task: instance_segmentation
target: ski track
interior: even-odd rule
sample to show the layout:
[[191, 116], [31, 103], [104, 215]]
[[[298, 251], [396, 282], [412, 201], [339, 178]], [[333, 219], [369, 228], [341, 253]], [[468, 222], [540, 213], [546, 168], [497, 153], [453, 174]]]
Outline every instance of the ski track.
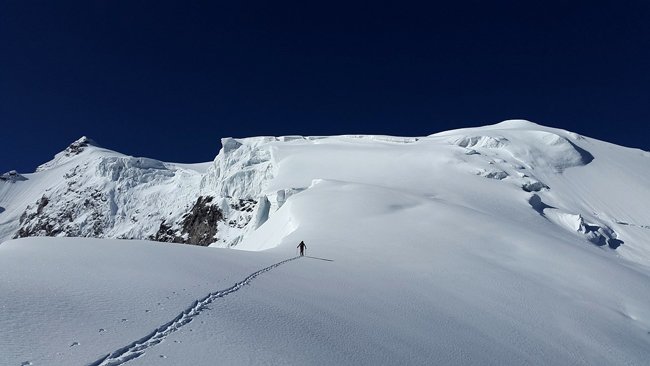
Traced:
[[198, 316], [210, 303], [217, 299], [237, 291], [249, 283], [258, 276], [290, 261], [300, 258], [300, 256], [296, 256], [282, 261], [252, 273], [243, 280], [226, 289], [213, 292], [201, 299], [194, 301], [191, 306], [187, 308], [172, 320], [156, 329], [148, 335], [104, 356], [96, 361], [92, 362], [87, 366], [115, 366], [120, 365], [144, 355], [147, 349], [160, 343], [164, 340], [171, 334], [192, 321], [194, 317]]

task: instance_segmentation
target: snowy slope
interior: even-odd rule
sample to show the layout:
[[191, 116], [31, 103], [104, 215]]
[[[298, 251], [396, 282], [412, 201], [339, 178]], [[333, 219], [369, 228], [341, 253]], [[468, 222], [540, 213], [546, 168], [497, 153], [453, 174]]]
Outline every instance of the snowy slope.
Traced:
[[0, 182], [0, 204], [5, 210], [0, 215], [0, 240], [13, 237], [34, 236], [80, 236], [126, 238], [144, 238], [156, 232], [161, 222], [170, 217], [177, 219], [196, 199], [196, 194], [202, 174], [193, 167], [164, 163], [153, 159], [132, 157], [99, 147], [90, 139], [82, 137], [48, 162], [38, 167], [36, 173], [24, 174], [25, 180], [13, 182]]
[[561, 228], [597, 244], [621, 248], [617, 252], [642, 264], [650, 258], [650, 253], [643, 243], [650, 239], [650, 217], [644, 207], [650, 175], [648, 167], [649, 152], [620, 147], [565, 131], [548, 128], [527, 121], [513, 120], [490, 126], [445, 132], [420, 138], [357, 135], [326, 137], [260, 137], [222, 140], [223, 147], [212, 163], [178, 164], [127, 156], [101, 148], [85, 137], [75, 142], [49, 162], [38, 168], [36, 173], [21, 175], [23, 180], [7, 179], [0, 182], [0, 240], [28, 236], [76, 236], [145, 239], [225, 247], [237, 245], [276, 212], [290, 196], [309, 187], [316, 178], [377, 185], [426, 196], [436, 197], [487, 212], [517, 209], [541, 216]]
[[[409, 194], [425, 199], [435, 199], [492, 215], [498, 215], [527, 226], [536, 223], [553, 224], [551, 234], [566, 235], [577, 242], [587, 242], [616, 250], [608, 252], [614, 256], [620, 255], [644, 265], [650, 265], [650, 212], [646, 208], [650, 195], [650, 153], [621, 147], [561, 130], [548, 128], [526, 121], [515, 120], [480, 128], [451, 131], [414, 139], [379, 136], [347, 136], [318, 139], [309, 138], [284, 142], [271, 142], [261, 147], [270, 151], [275, 169], [274, 178], [264, 185], [263, 193], [273, 202], [280, 196], [305, 190], [318, 180], [383, 187], [389, 192]], [[266, 249], [273, 245], [268, 241], [252, 240], [237, 247], [243, 249]], [[283, 232], [291, 232], [292, 219], [288, 219]]]
[[[248, 225], [255, 216], [254, 209], [258, 204], [256, 190], [249, 182], [240, 182], [237, 174], [242, 163], [222, 151], [212, 163], [185, 164], [163, 162], [147, 158], [127, 156], [101, 147], [86, 137], [82, 137], [63, 151], [55, 155], [54, 159], [38, 167], [36, 173], [22, 174], [13, 171], [0, 176], [0, 242], [12, 238], [35, 236], [60, 236], [141, 239], [202, 245], [216, 244], [227, 246], [236, 245], [246, 233], [254, 228]], [[219, 178], [209, 186], [204, 183], [214, 176], [214, 168], [222, 164], [226, 169], [224, 176], [234, 172], [232, 181]]]
[[[240, 217], [242, 225], [228, 225], [228, 219], [216, 220], [215, 247], [236, 243], [235, 250], [128, 241], [30, 238], [8, 241], [0, 245], [0, 294], [0, 309], [0, 330], [1, 364], [96, 365], [314, 364], [595, 365], [646, 365], [650, 354], [650, 219], [646, 206], [650, 199], [650, 154], [523, 121], [508, 121], [491, 126], [451, 131], [424, 137], [357, 136], [224, 139], [222, 151], [206, 170], [193, 170], [190, 178], [167, 178], [164, 184], [189, 185], [185, 207], [177, 209], [176, 224], [199, 197], [212, 197], [223, 217]], [[37, 180], [25, 173], [26, 181], [0, 182], [6, 192], [23, 183], [35, 185]], [[299, 240], [305, 240], [309, 257], [293, 260]], [[249, 200], [248, 211], [231, 208], [239, 200]], [[159, 189], [159, 182], [149, 185], [133, 184], [138, 189]], [[0, 207], [17, 199], [5, 194]], [[131, 227], [130, 233], [145, 232]]]
[[38, 365], [85, 365], [104, 352], [123, 346], [125, 342], [140, 338], [162, 324], [174, 318], [196, 299], [216, 289], [227, 287], [260, 267], [272, 264], [281, 259], [278, 255], [250, 253], [228, 250], [216, 250], [187, 246], [139, 241], [87, 239], [81, 238], [30, 238], [9, 241], [0, 245], [0, 309], [0, 365], [21, 365], [24, 361]]

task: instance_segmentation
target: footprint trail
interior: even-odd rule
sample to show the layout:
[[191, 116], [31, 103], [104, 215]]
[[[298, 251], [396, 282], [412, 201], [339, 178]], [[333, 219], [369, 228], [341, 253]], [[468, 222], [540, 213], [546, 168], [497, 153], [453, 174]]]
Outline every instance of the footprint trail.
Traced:
[[144, 355], [147, 349], [160, 343], [164, 340], [171, 334], [190, 322], [205, 309], [211, 303], [215, 300], [237, 291], [249, 283], [258, 276], [288, 262], [292, 261], [301, 257], [294, 257], [274, 264], [253, 273], [248, 276], [243, 280], [226, 289], [213, 292], [201, 299], [194, 301], [191, 306], [187, 308], [173, 319], [167, 323], [162, 325], [144, 337], [108, 354], [93, 362], [88, 364], [88, 366], [118, 366]]

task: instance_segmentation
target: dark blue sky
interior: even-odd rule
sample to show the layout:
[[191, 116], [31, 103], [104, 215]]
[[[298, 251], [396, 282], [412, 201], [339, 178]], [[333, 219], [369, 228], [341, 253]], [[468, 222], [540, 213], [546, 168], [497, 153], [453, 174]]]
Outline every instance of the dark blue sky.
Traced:
[[300, 134], [311, 135], [355, 133], [406, 135], [424, 135], [448, 129], [494, 123], [508, 118], [524, 118], [627, 146], [650, 150], [650, 141], [645, 133], [650, 116], [650, 7], [647, 1], [459, 1], [437, 2], [269, 1], [117, 1], [113, 0], [55, 1], [5, 0], [0, 5], [0, 171], [16, 169], [27, 173], [82, 135], [88, 135], [106, 147], [129, 154], [182, 162], [208, 161], [216, 155], [221, 137], [234, 136]]

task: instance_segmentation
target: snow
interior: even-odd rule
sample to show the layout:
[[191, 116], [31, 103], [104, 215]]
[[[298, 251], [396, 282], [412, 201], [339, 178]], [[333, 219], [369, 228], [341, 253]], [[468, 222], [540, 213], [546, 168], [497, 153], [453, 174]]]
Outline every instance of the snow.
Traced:
[[186, 170], [189, 170], [194, 171], [201, 174], [205, 174], [209, 168], [212, 164], [212, 162], [202, 162], [198, 163], [165, 163], [168, 167], [170, 166]]
[[[35, 173], [25, 174], [27, 180], [10, 185], [0, 183], [0, 206], [7, 208], [0, 218], [0, 241], [14, 237], [19, 228], [24, 228], [32, 235], [46, 235], [45, 227], [50, 224], [53, 235], [144, 239], [155, 233], [163, 220], [177, 220], [195, 200], [206, 164], [189, 165], [164, 163], [153, 159], [127, 156], [98, 146], [88, 138], [82, 137], [56, 156], [53, 160], [40, 166]], [[46, 197], [47, 204], [40, 205], [41, 197]], [[19, 221], [24, 214], [25, 220]]]
[[[650, 352], [650, 187], [650, 154], [521, 120], [512, 120], [489, 126], [445, 132], [419, 138], [365, 135], [260, 137], [222, 140], [222, 150], [212, 163], [197, 168], [122, 155], [93, 146], [14, 183], [0, 182], [0, 229], [19, 228], [11, 222], [48, 189], [58, 192], [66, 185], [58, 177], [81, 165], [79, 186], [115, 192], [116, 213], [104, 236], [113, 238], [125, 232], [141, 239], [161, 216], [139, 219], [138, 223], [120, 221], [117, 212], [171, 210], [177, 216], [200, 195], [217, 196], [227, 217], [242, 221], [241, 227], [220, 226], [223, 237], [212, 246], [235, 243], [235, 250], [129, 240], [77, 238], [30, 238], [6, 241], [0, 245], [0, 364], [108, 365], [312, 364], [316, 365], [435, 364], [474, 365], [646, 365]], [[248, 198], [258, 202], [247, 217], [226, 207], [232, 199]], [[299, 241], [307, 243], [307, 257], [294, 259]], [[62, 190], [69, 203], [78, 198]]]
[[[27, 360], [36, 365], [84, 365], [108, 351], [126, 345], [126, 340], [138, 339], [161, 324], [172, 319], [194, 300], [216, 289], [226, 288], [260, 267], [272, 264], [281, 259], [276, 255], [265, 255], [228, 250], [208, 249], [198, 247], [140, 241], [108, 240], [77, 238], [30, 238], [9, 241], [0, 245], [0, 287], [3, 295], [0, 299], [0, 306], [3, 310], [0, 319], [0, 359], [2, 365], [18, 365]], [[76, 341], [78, 346], [70, 347]]]

